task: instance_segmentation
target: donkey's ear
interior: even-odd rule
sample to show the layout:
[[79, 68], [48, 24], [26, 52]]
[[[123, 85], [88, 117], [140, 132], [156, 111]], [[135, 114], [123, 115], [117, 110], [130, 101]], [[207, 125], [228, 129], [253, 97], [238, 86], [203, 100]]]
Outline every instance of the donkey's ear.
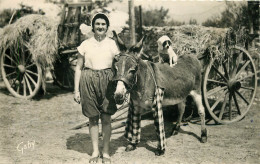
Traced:
[[113, 29], [112, 34], [113, 32], [113, 38], [115, 41], [120, 51], [126, 51], [127, 49], [124, 43], [119, 37], [115, 31]]
[[134, 46], [131, 47], [129, 51], [132, 52], [136, 53], [134, 54], [139, 54], [142, 49], [144, 40], [145, 40], [146, 36], [145, 34], [140, 41]]

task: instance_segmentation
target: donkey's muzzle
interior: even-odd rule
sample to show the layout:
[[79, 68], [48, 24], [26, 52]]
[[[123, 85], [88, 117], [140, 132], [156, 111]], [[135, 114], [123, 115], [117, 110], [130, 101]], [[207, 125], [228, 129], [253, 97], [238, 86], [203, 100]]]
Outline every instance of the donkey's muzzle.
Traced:
[[114, 97], [116, 104], [120, 105], [123, 104], [124, 100], [125, 99], [123, 94], [115, 94]]

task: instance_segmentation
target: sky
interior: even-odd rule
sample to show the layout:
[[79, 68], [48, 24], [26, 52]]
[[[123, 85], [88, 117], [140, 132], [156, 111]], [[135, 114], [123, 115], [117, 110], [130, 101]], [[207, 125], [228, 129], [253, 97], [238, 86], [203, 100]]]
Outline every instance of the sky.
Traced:
[[20, 5], [18, 4], [22, 4], [27, 5], [32, 7], [34, 11], [38, 11], [40, 9], [44, 11], [46, 16], [56, 18], [60, 11], [60, 8], [58, 6], [51, 3], [44, 3], [44, 0], [0, 0], [0, 11], [6, 9], [20, 9]]
[[[165, 9], [169, 9], [169, 13], [168, 14], [172, 19], [183, 22], [188, 22], [192, 17], [192, 19], [196, 19], [198, 23], [201, 23], [212, 17], [219, 15], [226, 7], [226, 5], [225, 1], [215, 0], [134, 0], [134, 4], [137, 6], [141, 5], [143, 10], [153, 9], [155, 8], [159, 9], [162, 5]], [[43, 6], [39, 3], [45, 1], [43, 0], [0, 0], [0, 10], [7, 7], [12, 8], [16, 7], [21, 1], [30, 4], [37, 6]], [[128, 13], [128, 0], [112, 0], [115, 1], [111, 4], [109, 4], [109, 7]], [[53, 11], [53, 9], [50, 10]], [[79, 0], [74, 0], [77, 1]]]
[[[168, 15], [175, 20], [183, 22], [183, 21], [188, 22], [191, 18], [195, 19], [200, 23], [201, 23], [209, 18], [213, 16], [219, 15], [226, 7], [225, 1], [212, 1], [208, 0], [200, 1], [196, 0], [190, 1], [186, 0], [182, 1], [174, 0], [176, 1], [170, 0], [135, 0], [134, 3], [137, 6], [141, 5], [143, 10], [153, 9], [155, 8], [159, 9], [161, 6], [166, 9], [170, 9]], [[110, 6], [119, 10], [128, 11], [128, 1], [126, 0], [122, 0], [124, 5], [120, 4], [119, 2], [115, 2], [112, 4]]]

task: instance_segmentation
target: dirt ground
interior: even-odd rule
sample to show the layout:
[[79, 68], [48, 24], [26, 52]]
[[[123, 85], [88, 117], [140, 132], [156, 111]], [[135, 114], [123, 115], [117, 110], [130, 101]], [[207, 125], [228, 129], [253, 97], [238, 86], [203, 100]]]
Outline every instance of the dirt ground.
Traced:
[[[70, 130], [70, 129], [87, 121], [81, 112], [81, 107], [73, 101], [73, 94], [60, 89], [50, 83], [47, 87], [48, 95], [38, 96], [32, 100], [24, 100], [12, 97], [1, 80], [0, 85], [0, 132], [1, 136], [0, 155], [0, 163], [7, 164], [11, 163], [24, 164], [36, 163], [45, 164], [59, 163], [70, 164], [75, 164], [88, 163], [92, 151], [90, 138], [87, 127], [76, 130]], [[171, 122], [165, 118], [165, 125], [167, 141], [167, 149], [165, 155], [158, 157], [153, 154], [156, 147], [156, 141], [155, 132], [152, 119], [148, 117], [143, 119], [142, 124], [142, 133], [141, 142], [135, 151], [125, 153], [124, 148], [127, 143], [123, 135], [124, 127], [112, 132], [111, 149], [112, 163], [119, 164], [144, 164], [161, 163], [165, 164], [192, 163], [208, 164], [217, 163], [259, 163], [260, 159], [260, 120], [260, 102], [256, 100], [244, 119], [233, 124], [227, 125], [216, 125], [211, 122], [207, 125], [208, 133], [208, 143], [200, 143], [199, 139], [200, 133], [200, 125], [195, 123], [189, 123], [181, 126], [181, 132], [176, 136], [170, 136]], [[260, 97], [259, 88], [256, 96]]]

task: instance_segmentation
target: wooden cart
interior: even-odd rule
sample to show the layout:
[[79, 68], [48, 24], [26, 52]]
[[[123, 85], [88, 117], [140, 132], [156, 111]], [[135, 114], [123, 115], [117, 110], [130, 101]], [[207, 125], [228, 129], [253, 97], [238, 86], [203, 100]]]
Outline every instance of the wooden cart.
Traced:
[[[62, 88], [69, 89], [73, 89], [74, 84], [74, 69], [76, 62], [76, 48], [81, 42], [81, 35], [79, 27], [92, 5], [92, 1], [88, 1], [90, 2], [65, 4], [62, 11], [60, 23], [58, 27], [59, 47], [58, 51], [59, 55], [59, 59], [55, 63], [54, 68], [52, 74], [54, 78], [55, 83]], [[11, 44], [12, 48], [7, 48], [2, 51], [3, 53], [1, 56], [1, 69], [2, 77], [7, 88], [14, 97], [29, 99], [34, 97], [41, 88], [43, 75], [42, 68], [31, 60], [32, 56], [30, 52], [26, 46], [18, 43], [17, 45], [12, 45]]]
[[238, 121], [242, 119], [246, 114], [249, 110], [254, 101], [255, 96], [257, 88], [257, 71], [255, 66], [254, 61], [251, 56], [247, 50], [241, 47], [237, 46], [231, 46], [225, 54], [221, 54], [221, 56], [216, 56], [210, 60], [203, 75], [202, 92], [203, 96], [204, 104], [206, 108], [215, 121], [219, 123], [226, 124]]
[[[259, 34], [258, 29], [254, 29], [254, 27], [257, 27], [257, 20], [259, 20], [259, 2], [248, 2], [249, 27], [246, 31], [248, 32], [246, 38], [242, 44], [235, 43], [234, 45], [228, 47], [223, 53], [219, 54], [215, 54], [215, 56], [211, 58], [209, 63], [203, 73], [202, 93], [203, 95], [204, 105], [214, 120], [219, 123], [226, 124], [232, 123], [240, 120], [245, 117], [250, 108], [254, 101], [257, 89], [257, 86], [259, 70], [259, 52], [253, 52], [257, 49], [254, 49], [254, 40], [259, 39]], [[256, 68], [255, 63], [258, 63]]]

